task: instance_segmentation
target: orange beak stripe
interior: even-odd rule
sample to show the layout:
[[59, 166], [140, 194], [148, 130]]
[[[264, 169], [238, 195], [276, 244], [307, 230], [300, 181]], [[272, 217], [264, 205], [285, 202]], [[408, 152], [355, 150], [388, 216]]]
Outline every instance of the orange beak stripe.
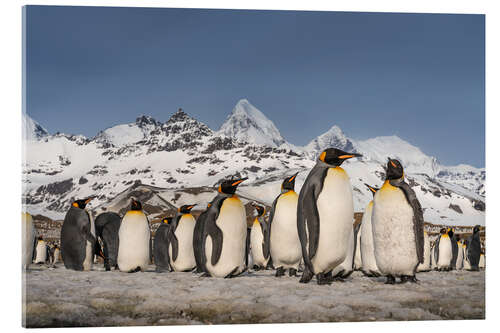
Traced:
[[94, 198], [88, 198], [85, 202], [85, 204], [87, 204]]
[[291, 182], [294, 180], [296, 176], [294, 176], [288, 181]]
[[390, 162], [393, 167], [397, 168], [396, 164], [391, 160]]
[[243, 183], [243, 180], [239, 180], [233, 183], [232, 184], [231, 186], [235, 186], [241, 183], [242, 181]]
[[354, 157], [354, 155], [342, 155], [337, 158], [343, 159], [346, 159]]

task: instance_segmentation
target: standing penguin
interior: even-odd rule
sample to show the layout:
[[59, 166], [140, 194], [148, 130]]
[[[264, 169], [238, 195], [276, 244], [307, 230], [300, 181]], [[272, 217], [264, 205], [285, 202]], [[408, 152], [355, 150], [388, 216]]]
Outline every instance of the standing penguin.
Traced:
[[[370, 276], [374, 276], [376, 277], [381, 275], [376, 263], [373, 240], [372, 223], [371, 219], [372, 215], [373, 207], [373, 200], [368, 203], [368, 204], [363, 215], [361, 223], [361, 228], [360, 247], [362, 263], [362, 270], [365, 275]], [[365, 184], [372, 194], [374, 196], [379, 189], [371, 186], [367, 184]]]
[[154, 237], [153, 248], [154, 263], [156, 267], [156, 272], [160, 273], [165, 272], [171, 270], [170, 264], [169, 247], [169, 240], [170, 236], [172, 219], [171, 217], [162, 218], [162, 222], [156, 230]]
[[136, 272], [145, 270], [150, 260], [150, 229], [148, 219], [142, 210], [142, 204], [138, 201], [134, 199], [131, 199], [131, 209], [123, 216], [119, 230], [119, 242], [117, 262], [120, 271], [127, 272]]
[[47, 261], [49, 256], [48, 252], [48, 248], [46, 242], [44, 241], [42, 236], [39, 236], [35, 250], [35, 264], [43, 264]]
[[22, 219], [21, 224], [22, 222], [22, 265], [23, 269], [27, 269], [32, 262], [34, 250], [34, 247], [36, 239], [36, 233], [34, 225], [32, 216], [28, 213], [22, 213], [21, 217]]
[[451, 240], [449, 234], [450, 228], [447, 229], [443, 227], [440, 231], [440, 235], [436, 242], [436, 247], [435, 251], [437, 268], [440, 271], [449, 271], [451, 268], [451, 263], [453, 254], [452, 251], [452, 245]]
[[117, 268], [117, 261], [119, 242], [118, 234], [119, 232], [121, 221], [121, 217], [117, 213], [111, 212], [106, 212], [97, 216], [95, 222], [96, 234], [103, 244], [102, 251], [104, 262], [105, 270], [109, 271], [113, 268]]
[[356, 245], [357, 240], [356, 234], [353, 227], [351, 234], [349, 238], [347, 250], [347, 254], [343, 262], [334, 268], [331, 273], [327, 273], [328, 278], [332, 277], [334, 279], [338, 279], [342, 280], [350, 276], [355, 269]]
[[362, 270], [362, 262], [360, 244], [361, 234], [360, 230], [362, 221], [361, 223], [357, 224], [354, 230], [355, 244], [354, 242], [355, 247], [354, 264], [353, 269], [356, 270]]
[[52, 266], [56, 266], [54, 265], [59, 262], [60, 250], [59, 246], [56, 244], [55, 243], [54, 248], [53, 257]]
[[296, 177], [298, 173], [284, 179], [281, 186], [281, 192], [276, 198], [273, 203], [269, 218], [270, 228], [270, 252], [276, 272], [275, 276], [279, 277], [284, 275], [286, 269], [289, 269], [289, 276], [296, 276], [297, 271], [301, 260], [301, 247], [297, 227], [297, 210], [298, 196], [294, 189]]
[[169, 235], [169, 248], [170, 265], [174, 271], [183, 272], [193, 270], [196, 266], [196, 262], [193, 247], [193, 242], [194, 230], [196, 221], [191, 213], [191, 209], [196, 205], [184, 205], [179, 208], [176, 216], [172, 221], [171, 229]]
[[207, 209], [200, 214], [197, 219], [196, 222], [193, 233], [193, 247], [196, 264], [196, 269], [193, 273], [203, 273], [203, 272], [208, 274], [204, 266], [205, 258], [205, 254], [203, 251], [204, 246], [202, 245], [205, 223], [208, 210], [213, 203], [207, 203]]
[[428, 234], [424, 230], [424, 262], [419, 264], [417, 268], [417, 272], [426, 272], [431, 270], [431, 255], [430, 240]]
[[470, 264], [472, 270], [476, 271], [479, 270], [479, 263], [481, 251], [480, 234], [480, 227], [481, 226], [477, 225], [473, 227], [473, 233], [470, 237], [468, 243], [467, 249], [468, 255], [468, 260]]
[[237, 186], [247, 179], [247, 178], [236, 180], [227, 180], [222, 182], [218, 189], [218, 194], [211, 204], [207, 211], [205, 218], [205, 223], [202, 242], [202, 251], [204, 255], [202, 259], [202, 264], [207, 273], [211, 276], [231, 278], [240, 274], [246, 269], [245, 264], [247, 226], [245, 209], [242, 202], [235, 193]]
[[450, 228], [448, 232], [452, 246], [452, 258], [450, 266], [451, 271], [456, 269], [456, 262], [458, 254], [458, 248], [457, 241], [454, 228]]
[[457, 241], [458, 253], [455, 266], [457, 270], [461, 270], [463, 267], [464, 256], [463, 255], [463, 243], [461, 239], [457, 236]]
[[94, 254], [94, 248], [96, 240], [95, 235], [95, 227], [92, 219], [85, 208], [92, 199], [91, 197], [86, 199], [77, 200], [73, 202], [71, 207], [65, 217], [61, 230], [61, 253], [62, 259], [66, 268], [79, 271], [84, 270], [90, 270], [92, 266]]
[[422, 208], [413, 190], [404, 180], [404, 169], [398, 160], [388, 158], [386, 172], [386, 179], [380, 190], [375, 194], [372, 221], [376, 262], [382, 274], [386, 275], [387, 279], [386, 284], [395, 284], [395, 277], [399, 276], [402, 282], [416, 282], [415, 273], [418, 264], [424, 262], [424, 225]]
[[257, 212], [257, 216], [255, 218], [251, 229], [250, 236], [250, 246], [252, 258], [253, 265], [253, 269], [256, 270], [265, 269], [267, 265], [270, 255], [270, 245], [269, 228], [268, 224], [264, 220], [264, 215], [265, 211], [264, 207], [258, 205], [254, 205]]
[[[359, 154], [349, 153], [333, 148], [329, 148], [321, 153], [316, 164], [307, 177], [300, 192], [297, 210], [297, 225], [305, 267], [300, 283], [308, 283], [315, 274], [318, 284], [331, 284], [331, 271], [346, 259], [353, 225], [352, 223], [354, 211], [353, 206], [352, 187], [348, 175], [340, 166], [344, 161], [353, 157], [362, 156]], [[273, 237], [273, 230], [270, 236]], [[274, 261], [274, 255], [271, 253]]]

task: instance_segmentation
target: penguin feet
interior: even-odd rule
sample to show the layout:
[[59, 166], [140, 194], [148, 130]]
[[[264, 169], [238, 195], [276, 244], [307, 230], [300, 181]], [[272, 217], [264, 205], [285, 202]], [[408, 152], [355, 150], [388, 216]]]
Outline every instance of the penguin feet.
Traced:
[[253, 270], [255, 271], [257, 271], [261, 270], [261, 267], [257, 265], [253, 265]]
[[211, 275], [209, 273], [205, 272], [199, 277], [206, 278], [207, 277], [211, 277]]
[[275, 277], [280, 277], [285, 275], [285, 269], [282, 267], [278, 267], [276, 271]]
[[[235, 273], [237, 272], [239, 268], [238, 266], [234, 268], [229, 274], [224, 277], [225, 278], [232, 278], [238, 275], [240, 275]], [[239, 273], [241, 274], [242, 273], [244, 272]]]
[[289, 271], [289, 276], [292, 277], [296, 277], [297, 275], [297, 270], [293, 268], [290, 268]]
[[135, 273], [141, 271], [141, 267], [139, 266], [134, 269], [129, 270], [128, 273]]
[[418, 283], [418, 281], [415, 276], [416, 275], [411, 276], [407, 275], [402, 275], [400, 278], [402, 284], [407, 283], [405, 282]]
[[302, 283], [308, 283], [313, 278], [314, 274], [306, 267], [299, 282]]
[[387, 275], [387, 279], [385, 283], [386, 284], [395, 284], [396, 282], [395, 277], [391, 275]]
[[322, 273], [318, 273], [317, 275], [316, 273], [317, 284], [320, 285], [329, 285], [331, 284], [333, 279], [331, 276], [327, 276], [328, 272], [327, 274]]

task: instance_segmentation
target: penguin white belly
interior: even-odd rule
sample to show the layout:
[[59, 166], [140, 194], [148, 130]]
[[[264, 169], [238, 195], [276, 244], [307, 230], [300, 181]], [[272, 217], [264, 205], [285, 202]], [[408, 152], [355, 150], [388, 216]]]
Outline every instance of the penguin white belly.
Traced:
[[150, 231], [148, 222], [146, 216], [141, 211], [129, 211], [123, 218], [119, 230], [119, 244], [117, 262], [120, 270], [126, 272], [133, 270], [139, 267], [143, 270], [147, 267], [149, 260], [149, 247]]
[[298, 196], [296, 192], [292, 191], [288, 191], [280, 196], [276, 204], [273, 220], [271, 223], [270, 246], [270, 250], [273, 264], [276, 268], [281, 267], [285, 269], [293, 268], [297, 270], [302, 256], [302, 251], [297, 226], [297, 212]]
[[35, 263], [45, 263], [46, 259], [47, 259], [46, 250], [46, 245], [45, 241], [41, 240], [43, 241], [38, 241], [36, 248], [36, 254]]
[[417, 268], [418, 272], [431, 270], [430, 269], [431, 261], [430, 252], [430, 240], [427, 234], [427, 233], [424, 232], [424, 262], [419, 264]]
[[354, 260], [354, 268], [355, 270], [359, 270], [362, 269], [362, 263], [360, 246], [360, 242], [361, 234], [359, 230], [356, 236], [356, 244]]
[[246, 239], [247, 230], [246, 215], [244, 207], [238, 197], [232, 197], [224, 200], [215, 224], [222, 230], [223, 241], [221, 254], [218, 262], [213, 266], [211, 262], [212, 252], [212, 238], [208, 236], [205, 243], [206, 253], [206, 267], [209, 273], [215, 277], [225, 277], [233, 271], [237, 266], [238, 268], [235, 274], [241, 273], [245, 267], [245, 261]]
[[33, 222], [33, 219], [31, 215], [27, 213], [22, 213], [22, 246], [23, 250], [22, 255], [22, 263], [24, 270], [31, 264], [33, 255], [34, 247], [35, 236], [36, 234]]
[[318, 247], [315, 255], [311, 260], [314, 272], [316, 274], [324, 272], [328, 272], [344, 261], [348, 252], [349, 236], [352, 232], [353, 224], [353, 209], [352, 188], [348, 177], [344, 170], [338, 167], [329, 169], [323, 183], [323, 188], [317, 199], [317, 206], [319, 218], [319, 236]]
[[[184, 271], [193, 269], [196, 265], [194, 254], [193, 241], [194, 227], [196, 223], [194, 217], [190, 214], [184, 214], [179, 221], [179, 223], [174, 233], [177, 238], [178, 242], [178, 253], [176, 261], [171, 260], [171, 265], [175, 271]], [[170, 258], [172, 258], [172, 247], [170, 244], [169, 249]]]
[[365, 273], [370, 274], [380, 274], [376, 262], [374, 251], [373, 237], [372, 228], [371, 218], [373, 207], [373, 200], [368, 205], [363, 216], [359, 233], [361, 234], [360, 242], [360, 246], [362, 265], [362, 269]]
[[[84, 271], [88, 271], [92, 269], [92, 267], [94, 259], [94, 244], [87, 240], [86, 243], [86, 254], [85, 258], [83, 262], [83, 269]], [[91, 233], [95, 238], [95, 226], [94, 221], [91, 215], [92, 214], [88, 214], [90, 220], [91, 228]]]
[[439, 243], [439, 255], [438, 259], [437, 264], [438, 269], [442, 269], [451, 267], [452, 253], [452, 246], [450, 238], [446, 235], [447, 236], [441, 236]]
[[468, 270], [472, 269], [471, 268], [470, 263], [468, 259], [468, 252], [466, 247], [464, 247], [463, 250], [463, 269]]
[[264, 256], [263, 249], [264, 238], [262, 228], [259, 222], [254, 222], [250, 234], [250, 242], [252, 262], [253, 264], [261, 267], [265, 267], [267, 265], [267, 261]]
[[347, 254], [344, 261], [339, 265], [334, 268], [331, 275], [335, 276], [342, 272], [341, 277], [345, 277], [350, 274], [353, 270], [353, 259], [355, 254], [354, 241], [354, 233], [353, 230], [349, 237], [347, 252]]
[[374, 241], [375, 255], [377, 266], [383, 275], [389, 275], [398, 276], [405, 275], [414, 275], [414, 271], [418, 263], [413, 222], [413, 209], [408, 203], [402, 190], [387, 183], [375, 194], [372, 218], [373, 237]]
[[458, 251], [456, 263], [456, 268], [457, 270], [461, 270], [463, 267], [463, 249], [461, 244], [459, 242], [458, 247]]
[[482, 253], [480, 256], [479, 262], [479, 266], [478, 264], [479, 268], [480, 268], [484, 269], [485, 267], [485, 257]]

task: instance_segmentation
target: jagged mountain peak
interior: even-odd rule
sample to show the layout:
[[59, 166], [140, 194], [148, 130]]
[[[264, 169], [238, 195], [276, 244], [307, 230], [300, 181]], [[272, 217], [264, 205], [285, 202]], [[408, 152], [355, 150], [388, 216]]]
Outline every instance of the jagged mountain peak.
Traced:
[[353, 143], [344, 133], [339, 126], [333, 125], [330, 129], [316, 138], [311, 141], [307, 146], [306, 144], [305, 150], [310, 154], [312, 158], [316, 158], [317, 155], [325, 149], [332, 147], [340, 149], [346, 151], [351, 152], [355, 151]]
[[26, 114], [22, 112], [22, 136], [23, 140], [38, 140], [45, 137], [49, 136], [49, 132], [36, 121]]
[[135, 123], [139, 126], [141, 127], [146, 126], [157, 126], [161, 125], [161, 122], [157, 121], [157, 120], [150, 116], [144, 115], [140, 115], [142, 116], [137, 117]]
[[233, 109], [231, 113], [221, 127], [218, 133], [234, 138], [239, 141], [252, 143], [262, 145], [267, 145], [273, 147], [278, 147], [286, 142], [273, 122], [269, 119], [246, 99], [240, 99]]

